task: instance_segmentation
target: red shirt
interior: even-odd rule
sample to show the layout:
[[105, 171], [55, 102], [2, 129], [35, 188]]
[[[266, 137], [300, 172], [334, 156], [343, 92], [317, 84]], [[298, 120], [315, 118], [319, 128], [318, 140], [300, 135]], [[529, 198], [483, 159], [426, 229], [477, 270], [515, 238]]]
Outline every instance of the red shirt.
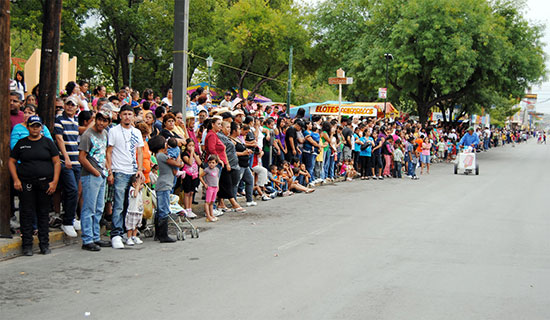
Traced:
[[11, 130], [16, 125], [23, 122], [24, 120], [24, 114], [23, 112], [19, 110], [17, 115], [14, 115], [10, 114], [11, 126]]
[[217, 135], [213, 130], [209, 130], [206, 136], [205, 141], [205, 156], [206, 162], [210, 154], [217, 155], [223, 163], [228, 164], [227, 157], [225, 151], [225, 145], [221, 141]]

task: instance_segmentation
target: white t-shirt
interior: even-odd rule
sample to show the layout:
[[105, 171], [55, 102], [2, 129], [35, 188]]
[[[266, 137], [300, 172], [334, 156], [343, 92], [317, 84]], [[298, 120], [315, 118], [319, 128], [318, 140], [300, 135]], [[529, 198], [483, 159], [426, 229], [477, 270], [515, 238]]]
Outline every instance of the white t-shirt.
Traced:
[[166, 104], [171, 107], [172, 105], [172, 104], [168, 99], [166, 96], [165, 98], [163, 98], [161, 102]]
[[143, 202], [142, 190], [141, 188], [139, 192], [136, 192], [136, 189], [132, 186], [131, 186], [129, 191], [128, 200], [128, 206], [127, 211], [131, 213], [136, 213], [143, 214], [144, 209]]
[[118, 172], [126, 174], [133, 174], [137, 173], [138, 165], [136, 156], [137, 152], [137, 148], [142, 148], [144, 145], [143, 139], [140, 131], [133, 127], [125, 129], [120, 124], [109, 130], [108, 139], [109, 146], [113, 146], [111, 161], [111, 168], [114, 172]]

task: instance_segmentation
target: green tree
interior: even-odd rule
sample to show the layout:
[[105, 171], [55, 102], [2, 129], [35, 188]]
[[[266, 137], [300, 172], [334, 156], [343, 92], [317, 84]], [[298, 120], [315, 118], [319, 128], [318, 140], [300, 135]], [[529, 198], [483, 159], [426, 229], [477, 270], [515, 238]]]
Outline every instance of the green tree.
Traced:
[[299, 70], [308, 57], [308, 33], [305, 29], [298, 8], [292, 6], [292, 1], [241, 0], [226, 7], [220, 7], [216, 16], [220, 20], [215, 24], [223, 29], [217, 30], [224, 41], [219, 41], [215, 47], [215, 59], [240, 69], [236, 70], [221, 66], [216, 68], [218, 75], [218, 85], [222, 87], [229, 87], [236, 86], [241, 97], [243, 88], [249, 88], [254, 94], [264, 84], [271, 82], [271, 88], [283, 93], [287, 82], [279, 78], [288, 71], [288, 58], [290, 45], [294, 47], [294, 58], [295, 70]]
[[[345, 23], [358, 36], [353, 47], [340, 59], [340, 63], [347, 67], [357, 80], [352, 89], [358, 97], [360, 92], [375, 92], [375, 88], [383, 86], [385, 80], [384, 53], [391, 53], [395, 58], [390, 64], [390, 98], [395, 100], [399, 97], [412, 99], [415, 103], [421, 121], [425, 122], [433, 106], [445, 110], [459, 104], [465, 113], [477, 110], [482, 106], [492, 106], [500, 97], [521, 96], [529, 84], [539, 81], [544, 74], [545, 66], [541, 40], [541, 30], [539, 26], [529, 24], [521, 14], [521, 7], [511, 1], [494, 2], [469, 0], [378, 0], [367, 3], [358, 1], [352, 3], [362, 5], [368, 14], [354, 17], [355, 23]], [[338, 40], [338, 30], [322, 30], [322, 37], [332, 39], [331, 48], [345, 48], [346, 39]]]

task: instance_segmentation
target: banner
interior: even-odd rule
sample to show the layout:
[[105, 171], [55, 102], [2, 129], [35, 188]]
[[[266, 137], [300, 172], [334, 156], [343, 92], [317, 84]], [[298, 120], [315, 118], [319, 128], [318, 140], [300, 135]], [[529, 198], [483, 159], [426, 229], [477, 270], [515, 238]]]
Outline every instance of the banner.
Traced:
[[[342, 105], [341, 116], [353, 116], [358, 115], [356, 116], [377, 117], [377, 108], [373, 106], [348, 106]], [[339, 115], [339, 107], [332, 105], [321, 105], [310, 108], [310, 114], [335, 115]]]

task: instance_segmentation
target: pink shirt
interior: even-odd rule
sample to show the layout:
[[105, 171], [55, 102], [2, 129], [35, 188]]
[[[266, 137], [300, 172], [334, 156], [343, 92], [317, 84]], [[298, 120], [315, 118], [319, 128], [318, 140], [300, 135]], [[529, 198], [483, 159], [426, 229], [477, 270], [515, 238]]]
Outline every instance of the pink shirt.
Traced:
[[430, 155], [431, 143], [423, 143], [422, 146], [422, 155], [428, 155], [428, 156]]

